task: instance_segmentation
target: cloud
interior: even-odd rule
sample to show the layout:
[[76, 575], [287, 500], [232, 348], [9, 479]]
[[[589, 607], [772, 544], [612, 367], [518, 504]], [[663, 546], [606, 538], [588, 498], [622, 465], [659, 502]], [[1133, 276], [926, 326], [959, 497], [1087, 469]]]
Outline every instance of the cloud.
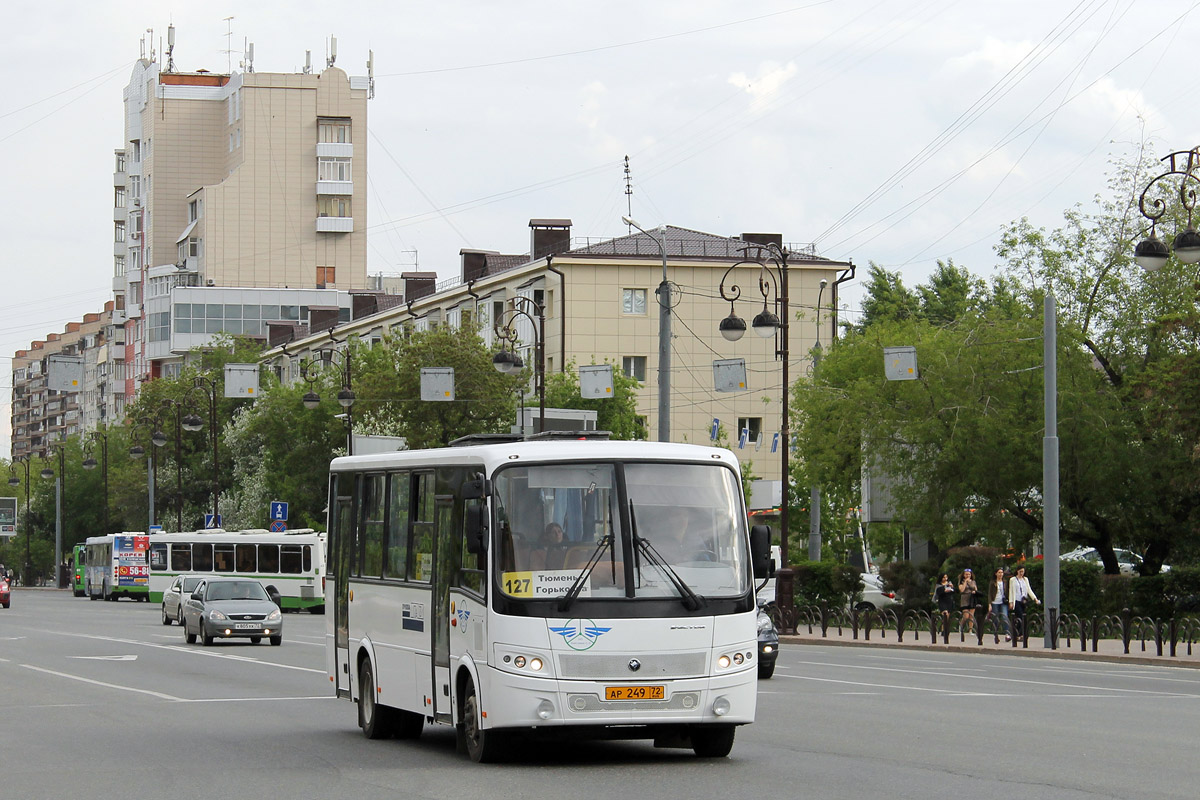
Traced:
[[745, 91], [757, 100], [768, 99], [774, 95], [793, 77], [797, 74], [798, 69], [794, 62], [788, 62], [784, 67], [775, 62], [766, 62], [761, 67], [758, 75], [752, 78], [743, 72], [733, 73], [728, 79], [728, 83]]

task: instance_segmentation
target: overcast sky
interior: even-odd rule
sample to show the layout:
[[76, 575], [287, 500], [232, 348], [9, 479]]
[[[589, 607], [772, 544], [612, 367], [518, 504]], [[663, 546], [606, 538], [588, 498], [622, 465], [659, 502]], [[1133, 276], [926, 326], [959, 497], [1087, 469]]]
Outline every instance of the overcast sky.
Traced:
[[[633, 216], [646, 227], [663, 223], [724, 235], [753, 231], [779, 232], [791, 243], [813, 242], [822, 256], [856, 262], [863, 277], [869, 260], [901, 272], [910, 285], [925, 279], [938, 259], [950, 258], [978, 273], [991, 274], [998, 230], [1023, 215], [1045, 228], [1057, 225], [1064, 209], [1104, 191], [1108, 161], [1152, 137], [1157, 154], [1196, 145], [1200, 114], [1192, 55], [1200, 30], [1200, 2], [1129, 0], [807, 0], [745, 2], [473, 0], [357, 2], [50, 2], [10, 4], [5, 17], [0, 138], [9, 154], [0, 225], [4, 288], [0, 341], [3, 375], [0, 451], [7, 456], [11, 354], [102, 305], [112, 295], [112, 151], [123, 143], [122, 91], [150, 27], [156, 46], [174, 22], [178, 70], [239, 71], [245, 42], [253, 42], [256, 71], [300, 72], [307, 49], [321, 69], [331, 35], [338, 37], [338, 67], [363, 76], [369, 48], [375, 53], [376, 95], [368, 107], [368, 273], [435, 269], [443, 279], [457, 275], [461, 247], [527, 253], [530, 217], [571, 218], [574, 236], [605, 238], [626, 234], [625, 155], [631, 156]], [[862, 293], [852, 286], [842, 299], [853, 315]]]

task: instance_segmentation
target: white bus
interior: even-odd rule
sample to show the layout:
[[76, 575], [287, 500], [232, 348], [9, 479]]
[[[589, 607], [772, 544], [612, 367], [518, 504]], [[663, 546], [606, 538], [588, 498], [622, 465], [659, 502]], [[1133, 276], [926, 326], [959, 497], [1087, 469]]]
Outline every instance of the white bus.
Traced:
[[86, 538], [85, 543], [85, 591], [91, 601], [101, 599], [112, 601], [125, 597], [145, 602], [149, 594], [148, 535], [138, 532], [126, 532]]
[[700, 756], [723, 757], [731, 750], [736, 726], [754, 721], [757, 687], [755, 578], [769, 574], [768, 527], [748, 528], [737, 459], [727, 450], [687, 445], [605, 441], [594, 432], [519, 440], [515, 437], [473, 437], [450, 448], [337, 458], [331, 463], [328, 554], [327, 666], [335, 694], [357, 702], [360, 727], [368, 738], [418, 736], [425, 721], [455, 725], [461, 747], [476, 761], [495, 760], [514, 736], [652, 738], [660, 746], [690, 747]]
[[150, 581], [149, 600], [161, 604], [163, 593], [176, 576], [190, 574], [233, 575], [257, 579], [274, 598], [277, 594], [283, 610], [308, 610], [314, 613], [324, 613], [324, 535], [307, 528], [275, 533], [260, 529], [230, 531], [209, 529], [182, 533], [156, 533], [151, 538], [149, 548]]

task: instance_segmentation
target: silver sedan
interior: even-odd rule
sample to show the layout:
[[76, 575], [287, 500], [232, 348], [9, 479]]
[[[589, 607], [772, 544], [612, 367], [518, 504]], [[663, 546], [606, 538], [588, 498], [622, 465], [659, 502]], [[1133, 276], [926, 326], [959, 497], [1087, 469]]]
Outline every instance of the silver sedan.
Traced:
[[282, 616], [280, 608], [272, 601], [259, 582], [251, 579], [228, 577], [204, 577], [183, 603], [183, 624], [186, 640], [190, 645], [199, 636], [204, 645], [211, 645], [215, 638], [249, 638], [252, 643], [258, 643], [266, 636], [276, 647], [282, 643]]

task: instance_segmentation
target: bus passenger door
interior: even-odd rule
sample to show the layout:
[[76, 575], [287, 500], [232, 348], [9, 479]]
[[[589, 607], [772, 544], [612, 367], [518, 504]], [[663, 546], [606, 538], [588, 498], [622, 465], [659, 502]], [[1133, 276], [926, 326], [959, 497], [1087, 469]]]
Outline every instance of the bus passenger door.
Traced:
[[456, 555], [452, 544], [453, 538], [452, 522], [453, 496], [437, 495], [435, 503], [436, 528], [434, 554], [432, 632], [434, 709], [434, 719], [449, 723], [452, 719], [452, 703], [449, 642], [450, 628], [449, 595], [454, 575]]
[[[348, 583], [350, 548], [353, 537], [353, 496], [340, 494], [336, 499], [331, 519], [335, 527], [327, 541], [329, 547], [326, 580], [333, 582], [333, 611], [332, 620], [334, 643], [334, 662], [332, 666], [337, 697], [351, 697], [348, 625]], [[353, 482], [350, 487], [342, 487], [343, 492], [353, 488]]]

